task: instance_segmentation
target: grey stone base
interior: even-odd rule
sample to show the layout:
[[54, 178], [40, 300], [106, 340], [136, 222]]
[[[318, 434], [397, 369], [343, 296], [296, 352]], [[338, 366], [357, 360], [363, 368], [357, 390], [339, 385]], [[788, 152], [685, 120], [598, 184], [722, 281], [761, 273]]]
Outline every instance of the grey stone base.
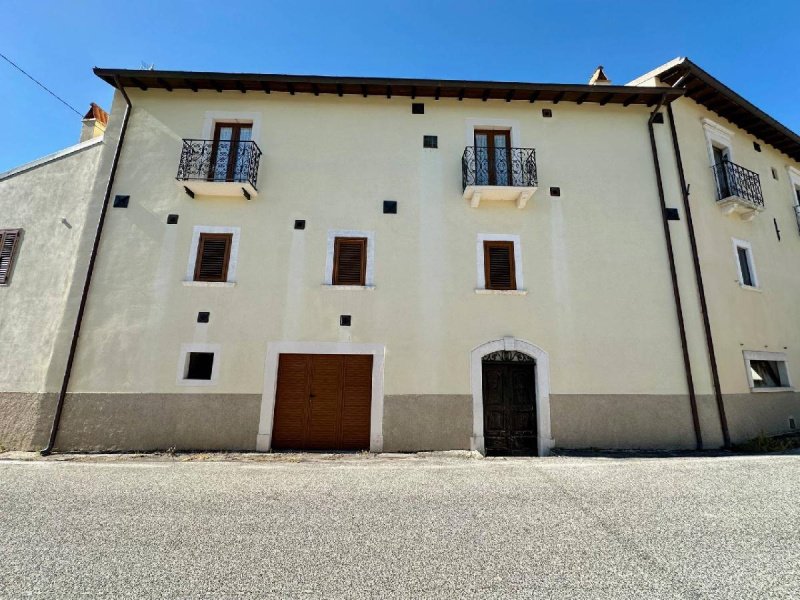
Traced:
[[385, 452], [403, 452], [453, 450], [469, 450], [472, 433], [472, 395], [393, 395], [384, 397], [383, 439]]
[[255, 450], [261, 399], [261, 394], [69, 394], [66, 399], [61, 424], [56, 442], [56, 451], [145, 451], [174, 449], [179, 450], [206, 450], [251, 451]]
[[46, 445], [48, 439], [57, 397], [56, 393], [0, 392], [0, 447], [9, 450], [18, 450], [29, 451], [41, 449]]

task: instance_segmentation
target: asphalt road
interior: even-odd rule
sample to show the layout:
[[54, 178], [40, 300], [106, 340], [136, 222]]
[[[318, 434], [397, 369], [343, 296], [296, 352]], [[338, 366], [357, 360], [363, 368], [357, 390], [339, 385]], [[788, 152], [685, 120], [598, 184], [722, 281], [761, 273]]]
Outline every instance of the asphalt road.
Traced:
[[800, 456], [631, 459], [567, 458], [534, 459], [352, 458], [304, 462], [54, 461], [0, 461], [0, 598], [52, 598], [317, 598], [424, 598], [503, 597], [554, 598], [800, 598]]

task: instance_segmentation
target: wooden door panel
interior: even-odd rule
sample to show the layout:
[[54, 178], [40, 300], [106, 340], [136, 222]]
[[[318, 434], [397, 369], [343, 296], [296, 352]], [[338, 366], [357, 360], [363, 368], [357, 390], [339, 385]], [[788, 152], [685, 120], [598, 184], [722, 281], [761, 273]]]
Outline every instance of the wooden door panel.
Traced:
[[535, 365], [531, 363], [487, 362], [482, 365], [484, 402], [484, 443], [487, 454], [506, 455], [536, 455], [538, 447], [537, 436], [535, 382]]
[[341, 449], [368, 449], [370, 440], [371, 403], [372, 397], [372, 373], [373, 359], [372, 355], [347, 355], [344, 360], [344, 374], [343, 403], [341, 419]]
[[334, 449], [338, 447], [339, 429], [339, 423], [341, 416], [343, 356], [338, 355], [313, 355], [311, 359], [311, 375], [310, 414], [306, 445], [307, 449]]
[[285, 354], [279, 356], [278, 375], [276, 391], [276, 399], [274, 411], [272, 444], [273, 448], [294, 449], [302, 448], [304, 444], [306, 422], [308, 417], [307, 406], [309, 391], [309, 383], [308, 372], [309, 366], [308, 357], [304, 355]]

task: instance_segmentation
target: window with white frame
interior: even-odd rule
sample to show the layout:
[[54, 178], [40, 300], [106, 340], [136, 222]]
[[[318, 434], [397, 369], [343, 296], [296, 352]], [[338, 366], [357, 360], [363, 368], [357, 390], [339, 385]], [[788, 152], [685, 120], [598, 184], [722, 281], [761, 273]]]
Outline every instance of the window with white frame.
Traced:
[[340, 289], [374, 289], [375, 251], [375, 233], [371, 231], [341, 230], [332, 230], [328, 232], [324, 285]]
[[220, 365], [220, 344], [190, 343], [181, 345], [177, 374], [177, 381], [179, 385], [192, 386], [202, 386], [215, 385], [218, 381]]
[[479, 234], [477, 238], [477, 281], [476, 292], [491, 293], [525, 293], [523, 282], [521, 247], [519, 235], [497, 234]]
[[733, 239], [733, 244], [735, 260], [738, 274], [738, 280], [741, 286], [751, 288], [758, 288], [759, 286], [753, 255], [751, 243], [741, 240]]
[[185, 278], [184, 285], [231, 286], [235, 284], [240, 237], [240, 227], [206, 226], [194, 226]]
[[792, 388], [787, 366], [785, 353], [755, 351], [743, 351], [749, 386], [752, 391], [763, 391], [786, 390]]

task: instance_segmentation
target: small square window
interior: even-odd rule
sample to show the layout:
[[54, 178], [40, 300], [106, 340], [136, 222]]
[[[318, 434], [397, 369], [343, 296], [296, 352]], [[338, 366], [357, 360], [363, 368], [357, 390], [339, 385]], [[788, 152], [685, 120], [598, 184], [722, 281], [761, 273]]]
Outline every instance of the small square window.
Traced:
[[761, 147], [759, 143], [755, 142], [753, 142], [753, 146], [755, 151], [757, 152], [761, 152]]
[[344, 326], [348, 327], [351, 326], [351, 315], [340, 315], [340, 326]]
[[545, 118], [551, 118], [553, 114], [551, 109], [542, 109], [542, 116]]
[[297, 230], [304, 230], [306, 226], [306, 221], [304, 220], [295, 220], [294, 225], [294, 229]]
[[412, 114], [424, 114], [425, 110], [425, 107], [424, 103], [412, 103]]
[[179, 219], [179, 215], [177, 214], [169, 214], [167, 218], [167, 224], [177, 224]]
[[438, 137], [434, 135], [425, 135], [423, 139], [423, 148], [438, 148]]
[[204, 311], [202, 312], [198, 312], [197, 318], [197, 322], [200, 323], [209, 323], [210, 317], [210, 312]]
[[117, 195], [114, 197], [113, 206], [115, 208], [127, 208], [129, 203], [129, 195]]
[[185, 380], [204, 380], [208, 381], [212, 379], [212, 373], [214, 361], [214, 353], [210, 352], [189, 352], [187, 356], [187, 364]]
[[550, 187], [550, 195], [553, 197], [560, 197], [561, 193], [560, 187]]
[[397, 201], [391, 200], [383, 200], [383, 214], [397, 214]]

